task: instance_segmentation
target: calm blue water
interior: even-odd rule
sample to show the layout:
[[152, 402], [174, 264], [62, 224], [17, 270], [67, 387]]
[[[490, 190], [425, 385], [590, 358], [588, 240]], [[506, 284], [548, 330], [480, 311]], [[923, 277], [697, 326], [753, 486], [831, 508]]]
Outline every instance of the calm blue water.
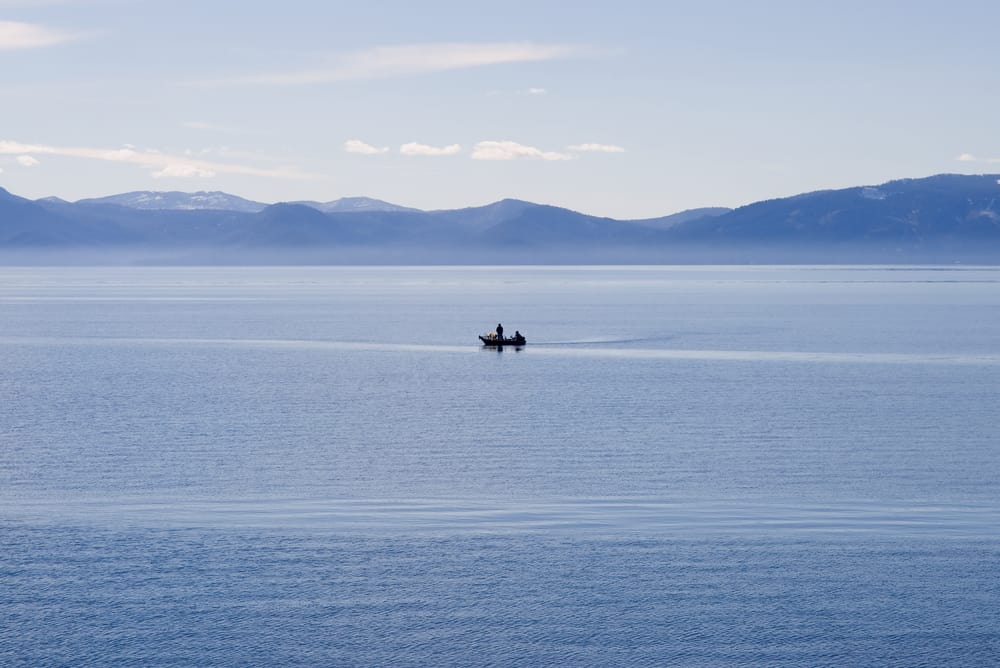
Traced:
[[[476, 268], [0, 268], [0, 665], [775, 666], [1000, 665], [1000, 268], [798, 267], [496, 267]], [[483, 350], [476, 340], [499, 320], [529, 338], [524, 349]]]

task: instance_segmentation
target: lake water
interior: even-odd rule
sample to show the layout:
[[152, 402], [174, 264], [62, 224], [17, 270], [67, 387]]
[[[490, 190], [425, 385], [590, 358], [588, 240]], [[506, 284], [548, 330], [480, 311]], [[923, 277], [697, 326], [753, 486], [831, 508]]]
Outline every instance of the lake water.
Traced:
[[[1000, 267], [11, 268], [0, 274], [0, 661], [2, 665], [783, 666], [1000, 666]], [[500, 321], [529, 339], [522, 349], [485, 350], [476, 339]]]

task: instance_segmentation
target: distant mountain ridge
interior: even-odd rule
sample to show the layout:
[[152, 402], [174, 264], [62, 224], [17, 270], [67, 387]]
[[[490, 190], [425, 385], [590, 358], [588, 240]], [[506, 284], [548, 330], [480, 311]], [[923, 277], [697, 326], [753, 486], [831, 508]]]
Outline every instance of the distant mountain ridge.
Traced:
[[949, 240], [995, 240], [1000, 234], [1000, 178], [996, 175], [939, 175], [920, 179], [899, 179], [876, 186], [860, 186], [838, 190], [827, 190], [749, 204], [716, 218], [703, 218], [686, 223], [678, 229], [679, 237], [718, 241], [752, 240], [776, 243], [828, 242], [835, 243], [886, 243], [904, 246]]
[[293, 203], [302, 204], [326, 213], [381, 211], [403, 211], [416, 212], [420, 209], [405, 207], [380, 200], [366, 197], [346, 197], [327, 202], [304, 201]]
[[733, 209], [722, 207], [707, 207], [685, 210], [677, 213], [655, 218], [647, 219], [637, 219], [626, 221], [629, 222], [659, 229], [667, 229], [685, 223], [703, 218], [711, 218], [721, 216], [732, 211]]
[[[200, 191], [192, 193], [177, 191], [135, 191], [104, 197], [77, 200], [76, 204], [87, 205], [101, 205], [108, 204], [142, 210], [214, 210], [253, 213], [259, 212], [272, 205], [247, 199], [219, 191]], [[325, 213], [340, 212], [383, 211], [418, 211], [418, 210], [367, 197], [346, 197], [327, 202], [305, 201], [288, 202], [292, 204], [301, 204]], [[50, 197], [36, 200], [41, 203], [68, 203], [58, 198]]]
[[465, 209], [423, 211], [369, 198], [345, 198], [328, 202], [292, 202], [269, 205], [220, 192], [136, 192], [71, 202], [52, 197], [31, 201], [0, 189], [0, 261], [51, 251], [113, 255], [122, 261], [270, 263], [274, 262], [361, 263], [676, 263], [959, 262], [1000, 264], [1000, 176], [942, 175], [834, 190], [818, 191], [754, 203], [732, 210], [718, 207], [692, 210], [652, 219], [622, 220], [588, 215], [563, 208], [510, 199]]

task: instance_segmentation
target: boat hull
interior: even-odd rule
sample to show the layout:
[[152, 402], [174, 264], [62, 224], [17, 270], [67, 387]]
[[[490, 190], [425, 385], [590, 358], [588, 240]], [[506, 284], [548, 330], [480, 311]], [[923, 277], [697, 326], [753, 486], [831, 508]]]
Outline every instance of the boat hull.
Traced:
[[484, 346], [491, 347], [516, 346], [522, 346], [526, 344], [526, 339], [523, 337], [500, 338], [490, 337], [480, 335], [479, 339], [483, 342]]

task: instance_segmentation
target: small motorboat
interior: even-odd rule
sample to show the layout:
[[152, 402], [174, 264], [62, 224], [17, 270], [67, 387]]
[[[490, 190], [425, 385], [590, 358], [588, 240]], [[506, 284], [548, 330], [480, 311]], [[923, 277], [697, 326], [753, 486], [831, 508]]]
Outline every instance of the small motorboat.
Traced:
[[491, 332], [491, 333], [484, 335], [480, 335], [479, 339], [483, 342], [484, 346], [492, 347], [515, 346], [524, 346], [526, 343], [526, 338], [522, 335], [511, 337], [507, 337], [501, 338], [496, 336], [496, 334]]

